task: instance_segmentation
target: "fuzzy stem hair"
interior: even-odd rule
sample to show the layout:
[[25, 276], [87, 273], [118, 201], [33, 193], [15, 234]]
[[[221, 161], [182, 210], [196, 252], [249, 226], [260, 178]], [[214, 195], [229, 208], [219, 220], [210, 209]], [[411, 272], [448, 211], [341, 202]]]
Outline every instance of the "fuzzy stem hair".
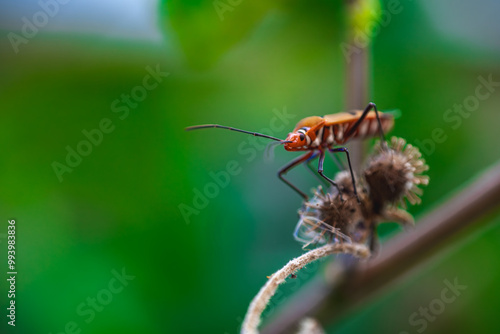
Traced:
[[350, 254], [359, 258], [367, 258], [371, 255], [369, 249], [365, 246], [360, 244], [346, 243], [332, 243], [312, 250], [288, 262], [284, 267], [273, 274], [268, 280], [251, 302], [243, 323], [241, 333], [244, 334], [258, 334], [258, 327], [261, 321], [261, 315], [271, 298], [275, 293], [279, 285], [283, 283], [287, 277], [301, 269], [308, 264], [332, 254], [339, 253]]

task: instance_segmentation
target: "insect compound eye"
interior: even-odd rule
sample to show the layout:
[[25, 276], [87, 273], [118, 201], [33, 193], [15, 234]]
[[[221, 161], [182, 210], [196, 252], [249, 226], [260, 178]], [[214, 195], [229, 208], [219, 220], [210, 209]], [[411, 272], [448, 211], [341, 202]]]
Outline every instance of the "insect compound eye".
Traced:
[[299, 133], [300, 140], [303, 141], [305, 140], [305, 135], [303, 133]]

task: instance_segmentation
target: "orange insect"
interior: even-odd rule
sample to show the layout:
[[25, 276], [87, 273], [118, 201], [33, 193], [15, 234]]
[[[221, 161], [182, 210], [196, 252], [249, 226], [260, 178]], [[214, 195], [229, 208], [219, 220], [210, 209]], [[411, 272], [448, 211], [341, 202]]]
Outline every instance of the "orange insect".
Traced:
[[360, 138], [360, 139], [373, 137], [379, 134], [383, 142], [385, 142], [384, 132], [390, 131], [394, 124], [394, 117], [390, 114], [378, 112], [375, 103], [369, 103], [367, 107], [363, 110], [336, 113], [322, 117], [316, 116], [307, 117], [298, 122], [293, 131], [283, 140], [267, 135], [215, 124], [202, 125], [187, 127], [186, 131], [205, 128], [220, 128], [244, 133], [277, 141], [284, 145], [286, 151], [308, 151], [306, 153], [293, 160], [278, 171], [278, 177], [306, 200], [308, 196], [289, 181], [283, 177], [289, 170], [302, 163], [309, 162], [319, 156], [318, 173], [341, 192], [337, 184], [323, 173], [323, 167], [325, 156], [325, 151], [336, 152], [345, 152], [348, 162], [356, 197], [357, 197], [355, 181], [348, 150], [344, 147], [335, 147], [344, 144], [351, 139]]

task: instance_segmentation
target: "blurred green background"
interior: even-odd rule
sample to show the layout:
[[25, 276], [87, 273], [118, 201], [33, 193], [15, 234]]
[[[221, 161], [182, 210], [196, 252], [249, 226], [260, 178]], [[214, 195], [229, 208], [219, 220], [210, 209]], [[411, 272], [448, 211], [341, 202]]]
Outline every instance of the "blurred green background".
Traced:
[[[75, 1], [46, 8], [54, 14], [36, 17], [40, 26], [34, 34], [21, 18], [30, 19], [43, 8], [37, 1], [1, 2], [0, 130], [2, 158], [0, 162], [1, 262], [6, 263], [7, 219], [17, 220], [17, 316], [15, 329], [6, 326], [6, 266], [2, 266], [1, 301], [3, 332], [30, 333], [213, 333], [237, 333], [248, 304], [269, 275], [303, 251], [292, 236], [301, 199], [276, 178], [276, 171], [296, 155], [278, 148], [273, 162], [263, 161], [265, 141], [219, 129], [185, 133], [185, 126], [214, 122], [255, 131], [268, 131], [277, 112], [293, 115], [278, 125], [282, 130], [271, 134], [283, 138], [302, 117], [338, 112], [345, 107], [346, 60], [339, 45], [346, 41], [347, 13], [342, 1], [139, 1]], [[400, 109], [401, 114], [392, 133], [420, 146], [429, 165], [430, 185], [425, 189], [422, 205], [410, 209], [417, 216], [438, 206], [450, 194], [499, 158], [500, 86], [493, 86], [488, 97], [459, 117], [446, 111], [458, 104], [473, 103], [480, 77], [500, 82], [499, 4], [495, 1], [383, 1], [386, 22], [367, 17], [377, 27], [372, 48], [370, 99], [383, 110]], [[447, 250], [338, 322], [329, 333], [416, 333], [424, 327], [410, 323], [411, 315], [440, 297], [446, 280], [468, 286], [457, 299], [426, 324], [425, 333], [498, 333], [500, 215], [490, 215], [483, 229], [472, 231], [449, 246]], [[238, 173], [186, 219], [179, 207], [194, 206], [195, 195], [213, 181], [210, 173], [225, 171], [230, 161], [236, 161]], [[324, 268], [325, 263], [312, 265], [280, 289], [264, 317], [269, 320], [290, 296]], [[89, 153], [58, 178], [54, 170], [54, 162], [67, 165], [68, 148]], [[318, 181], [301, 166], [288, 175], [304, 189], [311, 189]], [[99, 127], [108, 118], [113, 130], [93, 138], [99, 144], [85, 147], [85, 133]], [[436, 128], [442, 129], [446, 140], [432, 148], [429, 139]], [[393, 223], [378, 229], [385, 238], [403, 232]], [[148, 76], [154, 68], [161, 71], [157, 84]], [[122, 282], [114, 278], [124, 271], [129, 277]]]

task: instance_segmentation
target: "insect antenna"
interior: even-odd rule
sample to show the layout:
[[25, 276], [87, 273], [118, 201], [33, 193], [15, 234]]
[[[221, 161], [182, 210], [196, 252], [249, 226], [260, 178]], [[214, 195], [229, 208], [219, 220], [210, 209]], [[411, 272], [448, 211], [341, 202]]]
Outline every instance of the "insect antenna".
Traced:
[[197, 130], [195, 129], [212, 128], [220, 128], [243, 133], [250, 134], [254, 136], [266, 138], [284, 143], [284, 141], [278, 138], [263, 134], [260, 133], [247, 131], [231, 127], [219, 125], [217, 124], [207, 124], [203, 125], [192, 126], [185, 128], [186, 131]]

